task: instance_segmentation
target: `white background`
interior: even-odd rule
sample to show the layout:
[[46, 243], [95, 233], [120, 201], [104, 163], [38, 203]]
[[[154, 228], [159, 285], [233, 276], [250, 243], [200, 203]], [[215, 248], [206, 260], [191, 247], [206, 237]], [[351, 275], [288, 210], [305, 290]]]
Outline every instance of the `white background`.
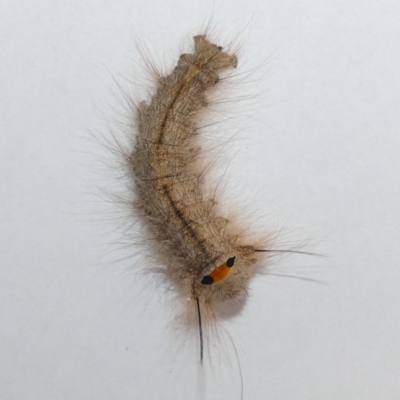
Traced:
[[[109, 1], [2, 0], [0, 16], [1, 169], [0, 190], [0, 398], [9, 400], [34, 399], [241, 399], [239, 367], [229, 337], [234, 341], [241, 364], [245, 400], [330, 399], [396, 399], [400, 392], [400, 283], [399, 252], [400, 56], [400, 2], [387, 0], [341, 1], [272, 0], [200, 1], [113, 0]], [[246, 76], [260, 94], [247, 97], [243, 107], [232, 104], [241, 115], [239, 136], [234, 142], [233, 163], [226, 175], [226, 196], [236, 195], [250, 206], [250, 213], [268, 229], [283, 229], [279, 248], [293, 248], [299, 239], [305, 249], [329, 255], [326, 260], [303, 256], [276, 258], [270, 272], [314, 279], [319, 282], [266, 275], [255, 275], [245, 308], [224, 324], [227, 334], [207, 346], [205, 366], [199, 369], [195, 344], [193, 352], [184, 331], [175, 330], [170, 322], [176, 307], [166, 300], [165, 287], [151, 285], [152, 276], [143, 280], [134, 272], [140, 267], [135, 248], [118, 249], [123, 238], [118, 228], [120, 215], [99, 192], [100, 187], [111, 193], [121, 185], [101, 160], [106, 151], [101, 145], [124, 114], [116, 82], [135, 96], [146, 84], [137, 74], [144, 62], [134, 42], [140, 42], [166, 70], [173, 66], [184, 44], [210, 18], [222, 38], [239, 36], [241, 62], [255, 73]]]

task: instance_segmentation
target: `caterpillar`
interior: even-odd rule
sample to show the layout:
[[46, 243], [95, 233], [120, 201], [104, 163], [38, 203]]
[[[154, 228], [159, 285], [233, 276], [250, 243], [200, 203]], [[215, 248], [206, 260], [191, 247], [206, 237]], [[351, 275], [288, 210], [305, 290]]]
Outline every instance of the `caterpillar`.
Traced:
[[133, 206], [142, 223], [154, 251], [163, 265], [163, 269], [185, 305], [187, 320], [198, 327], [200, 347], [200, 360], [203, 360], [204, 324], [210, 323], [216, 317], [213, 309], [216, 304], [239, 300], [246, 295], [250, 277], [250, 270], [272, 250], [266, 249], [268, 242], [264, 236], [250, 242], [243, 228], [220, 215], [216, 199], [205, 196], [203, 170], [196, 165], [202, 148], [193, 140], [199, 136], [197, 118], [200, 111], [208, 106], [207, 93], [214, 87], [219, 87], [221, 72], [237, 68], [238, 60], [236, 55], [209, 41], [206, 34], [194, 36], [193, 52], [181, 55], [173, 71], [164, 76], [159, 76], [154, 94], [149, 102], [142, 101], [135, 107], [136, 133], [134, 148], [126, 154], [126, 163], [133, 182], [134, 195]]

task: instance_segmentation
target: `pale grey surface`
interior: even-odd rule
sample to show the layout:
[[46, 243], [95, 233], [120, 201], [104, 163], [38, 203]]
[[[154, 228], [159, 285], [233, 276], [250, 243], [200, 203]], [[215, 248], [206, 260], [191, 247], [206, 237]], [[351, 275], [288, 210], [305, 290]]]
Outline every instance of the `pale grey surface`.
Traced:
[[240, 107], [242, 131], [234, 145], [234, 161], [226, 176], [226, 195], [250, 200], [252, 217], [282, 228], [289, 248], [295, 240], [309, 240], [305, 248], [330, 255], [328, 260], [299, 257], [277, 259], [273, 272], [321, 280], [324, 284], [267, 276], [256, 276], [251, 285], [251, 295], [243, 311], [225, 325], [237, 347], [243, 375], [244, 399], [295, 400], [330, 399], [396, 399], [400, 390], [400, 278], [398, 241], [400, 236], [399, 186], [400, 122], [400, 3], [393, 1], [191, 1], [2, 1], [0, 16], [1, 165], [0, 248], [0, 386], [2, 399], [181, 399], [185, 398], [227, 399], [240, 398], [239, 373], [235, 356], [226, 335], [211, 352], [212, 363], [199, 371], [191, 342], [183, 346], [187, 336], [168, 327], [174, 306], [164, 298], [165, 286], [154, 289], [148, 282], [133, 275], [140, 259], [110, 262], [133, 254], [133, 249], [120, 250], [104, 256], [117, 236], [118, 215], [110, 214], [110, 206], [98, 196], [96, 188], [107, 188], [111, 194], [118, 185], [96, 156], [105, 149], [93, 142], [88, 130], [108, 135], [123, 108], [116, 98], [114, 76], [126, 91], [137, 92], [127, 81], [138, 82], [136, 73], [143, 62], [135, 46], [135, 38], [143, 41], [155, 58], [172, 66], [185, 38], [212, 15], [215, 28], [227, 37], [242, 33], [241, 57], [250, 69], [266, 61], [253, 75], [262, 81], [263, 95], [246, 100], [244, 110]]

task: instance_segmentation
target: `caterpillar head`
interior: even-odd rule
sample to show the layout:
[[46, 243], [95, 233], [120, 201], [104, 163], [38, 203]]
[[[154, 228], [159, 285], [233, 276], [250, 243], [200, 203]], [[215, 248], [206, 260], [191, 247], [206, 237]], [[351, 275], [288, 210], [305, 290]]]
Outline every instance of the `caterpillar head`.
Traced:
[[239, 300], [243, 298], [247, 292], [249, 277], [249, 268], [258, 260], [254, 257], [255, 249], [251, 246], [238, 246], [228, 250], [215, 261], [203, 268], [198, 276], [192, 280], [192, 295], [199, 298], [202, 302], [212, 304], [210, 303], [223, 302], [229, 300]]

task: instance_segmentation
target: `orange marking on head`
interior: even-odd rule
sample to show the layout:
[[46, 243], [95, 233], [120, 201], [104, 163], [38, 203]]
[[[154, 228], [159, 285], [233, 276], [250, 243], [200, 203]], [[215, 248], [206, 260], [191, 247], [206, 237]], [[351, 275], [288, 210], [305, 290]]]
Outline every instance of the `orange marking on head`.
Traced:
[[230, 257], [227, 261], [215, 269], [208, 275], [203, 278], [201, 282], [202, 284], [206, 285], [210, 285], [223, 279], [230, 273], [230, 270], [234, 264], [235, 260], [236, 257]]
[[220, 281], [226, 277], [230, 272], [231, 271], [231, 267], [228, 267], [226, 263], [224, 263], [218, 267], [209, 274], [209, 276], [213, 278], [213, 283]]

